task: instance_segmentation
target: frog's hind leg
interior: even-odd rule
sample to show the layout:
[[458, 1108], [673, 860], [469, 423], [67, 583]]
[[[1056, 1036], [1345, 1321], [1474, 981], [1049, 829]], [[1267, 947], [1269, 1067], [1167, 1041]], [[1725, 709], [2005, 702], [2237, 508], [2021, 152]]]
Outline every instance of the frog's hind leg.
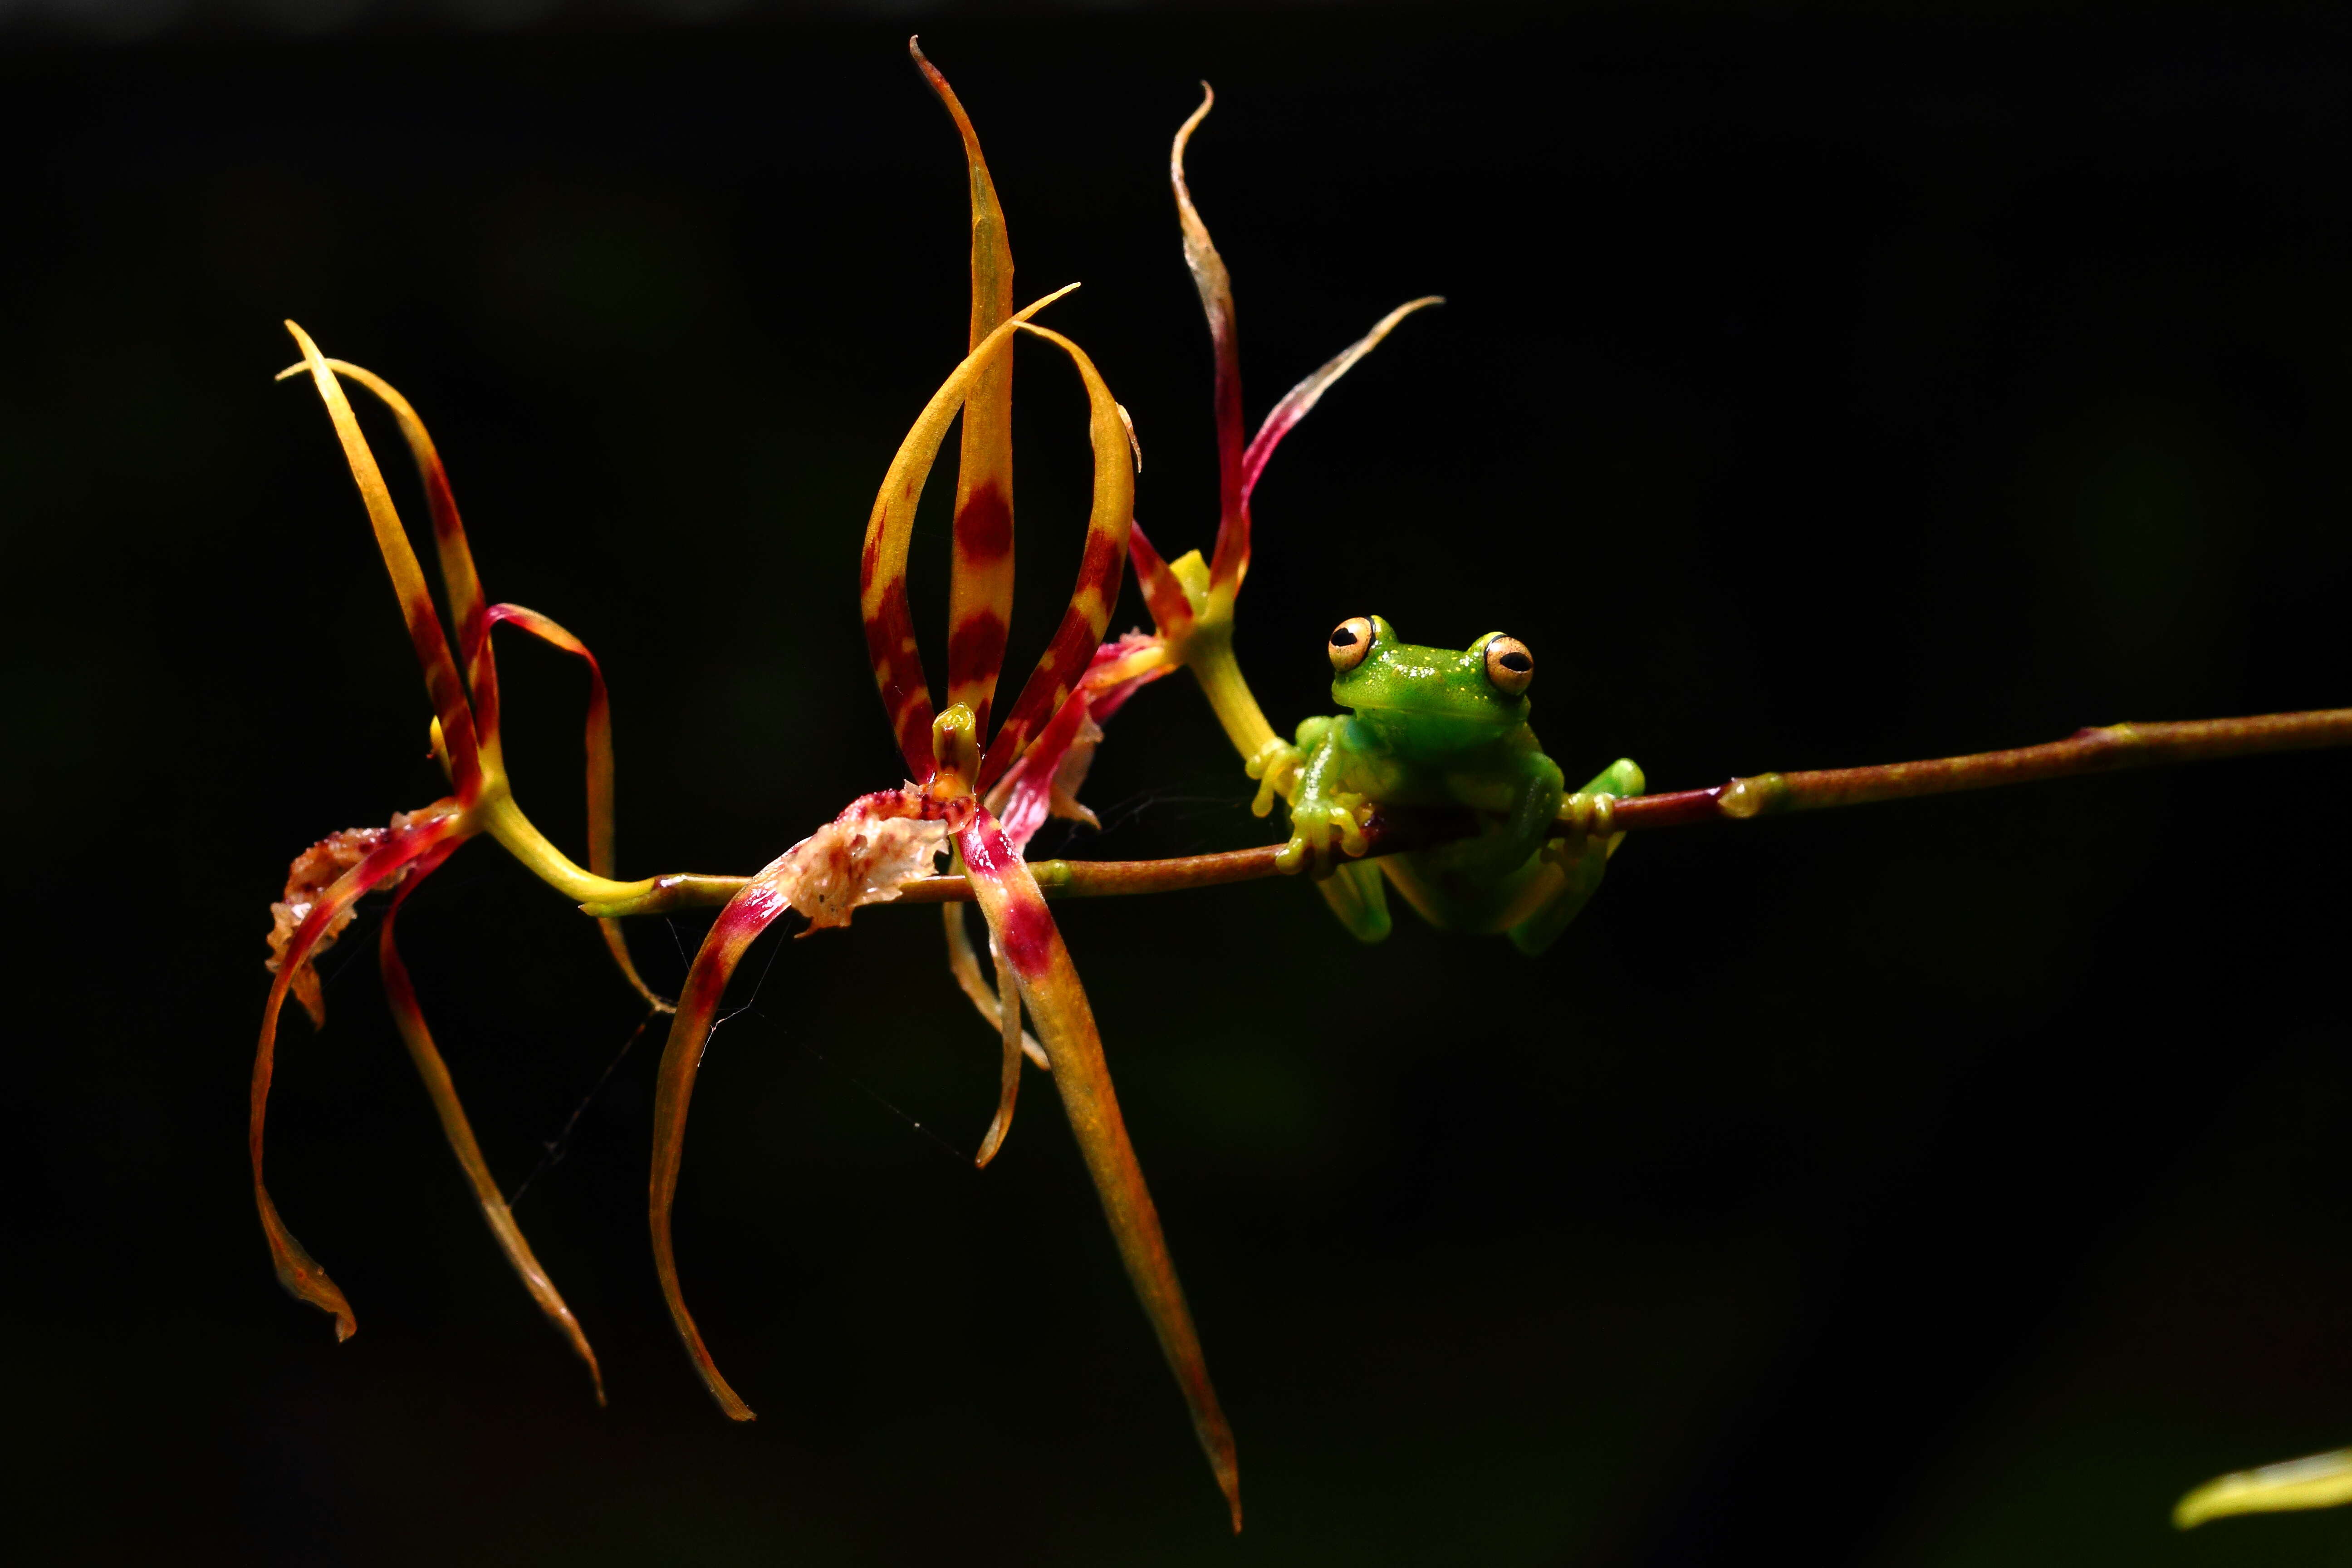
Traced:
[[1623, 837], [1622, 833], [1593, 832], [1596, 797], [1623, 798], [1642, 795], [1645, 783], [1643, 773], [1631, 759], [1620, 759], [1561, 804], [1560, 818], [1576, 831], [1548, 842], [1541, 857], [1558, 879], [1558, 888], [1540, 906], [1507, 929], [1510, 941], [1522, 952], [1534, 957], [1557, 940], [1598, 889], [1608, 860]]
[[1337, 865], [1330, 875], [1315, 884], [1329, 908], [1349, 933], [1367, 944], [1382, 942], [1393, 929], [1380, 867], [1373, 861], [1349, 860]]

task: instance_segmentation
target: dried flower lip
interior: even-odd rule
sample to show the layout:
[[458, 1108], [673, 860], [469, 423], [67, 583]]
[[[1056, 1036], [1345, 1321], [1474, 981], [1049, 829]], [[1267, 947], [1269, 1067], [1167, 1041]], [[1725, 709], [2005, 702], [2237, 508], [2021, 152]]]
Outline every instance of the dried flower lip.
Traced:
[[[267, 940], [271, 952], [264, 966], [273, 975], [281, 969], [288, 949], [320, 896], [341, 877], [398, 834], [449, 815], [454, 808], [445, 801], [412, 813], [395, 813], [388, 827], [352, 827], [335, 832], [310, 846], [291, 861], [282, 899], [271, 904], [272, 928]], [[337, 914], [311, 947], [289, 981], [290, 989], [317, 1029], [324, 1026], [323, 994], [315, 968], [318, 958], [334, 945], [357, 914], [355, 904]], [[380, 883], [377, 891], [390, 891], [405, 880], [412, 868], [403, 867]]]
[[836, 817], [785, 852], [759, 879], [810, 923], [799, 935], [847, 925], [859, 907], [898, 900], [901, 883], [929, 873], [936, 855], [945, 847], [948, 830], [944, 821], [923, 816], [932, 807], [921, 787], [910, 783], [898, 792], [882, 792], [859, 798]]

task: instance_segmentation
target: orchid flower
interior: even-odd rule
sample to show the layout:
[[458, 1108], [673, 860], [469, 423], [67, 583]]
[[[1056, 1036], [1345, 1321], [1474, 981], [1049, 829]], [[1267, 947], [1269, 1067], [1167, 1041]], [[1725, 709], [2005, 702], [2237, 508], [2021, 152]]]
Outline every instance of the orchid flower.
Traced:
[[[975, 131], [946, 79], [909, 46], [963, 140], [971, 194], [971, 307], [967, 354], [924, 407], [887, 469], [869, 517], [860, 567], [860, 597], [869, 658], [909, 780], [898, 791], [867, 795], [749, 881], [726, 906], [691, 963], [659, 1070], [650, 1219], [664, 1295], [694, 1364], [724, 1413], [741, 1421], [753, 1414], [720, 1373], [684, 1302], [669, 1224], [693, 1083], [729, 979], [751, 942], [789, 908], [809, 912], [811, 878], [835, 885], [843, 920], [858, 903], [888, 901], [936, 845], [949, 843], [990, 931], [1003, 1047], [999, 1105], [978, 1157], [984, 1165], [1001, 1147], [1013, 1117], [1026, 1047], [1052, 1064], [1052, 1075], [1131, 1281], [1179, 1384], [1237, 1531], [1241, 1521], [1235, 1448], [1110, 1079], [1098, 1029], [1082, 984], [1036, 880], [986, 799], [1059, 719], [1093, 672], [1126, 563], [1137, 468], [1131, 422], [1082, 349], [1031, 319], [1067, 289], [1013, 310], [1013, 261], [1004, 221]], [[1075, 585], [1048, 647], [991, 736], [990, 730], [1012, 599], [1011, 347], [1016, 335], [1032, 335], [1063, 351], [1087, 392], [1095, 479], [1087, 531]], [[907, 598], [906, 570], [916, 509], [950, 422], [963, 418], [953, 538], [947, 706], [936, 708]], [[1066, 757], [1083, 722], [1055, 741]], [[1033, 1041], [1019, 1026], [1024, 1005], [1036, 1028]]]
[[1252, 496], [1275, 450], [1330, 388], [1412, 313], [1444, 301], [1428, 295], [1400, 305], [1285, 395], [1245, 443], [1235, 303], [1229, 272], [1192, 199], [1183, 164], [1190, 140], [1214, 105], [1214, 92], [1203, 82], [1203, 100], [1174, 134], [1169, 169], [1187, 262], [1208, 321], [1214, 358], [1213, 401], [1218, 447], [1220, 513], [1212, 558], [1204, 563], [1197, 550], [1169, 563], [1137, 524], [1129, 542], [1138, 583], [1157, 627], [1154, 635], [1135, 633], [1099, 649], [1092, 670], [1024, 757], [1012, 794], [1017, 847], [1046, 814], [1094, 822], [1074, 794], [1102, 736], [1098, 726], [1141, 685], [1190, 667], [1252, 777], [1262, 782], [1252, 810], [1262, 816], [1295, 786], [1296, 755], [1265, 719], [1233, 656], [1234, 605], [1251, 563]]
[[[303, 359], [280, 377], [309, 374], [325, 404], [364, 504], [433, 701], [432, 744], [454, 793], [415, 812], [394, 815], [388, 827], [346, 829], [315, 844], [294, 860], [282, 900], [274, 904], [268, 967], [273, 973], [253, 1070], [248, 1146], [257, 1204], [280, 1281], [296, 1296], [334, 1315], [339, 1340], [353, 1334], [357, 1321], [342, 1291], [286, 1225], [264, 1180], [265, 1124], [279, 1021], [288, 996], [299, 1000], [315, 1027], [324, 1027], [324, 1003], [314, 964], [348, 926], [362, 896], [398, 888], [379, 933], [380, 963], [394, 1019], [496, 1240], [541, 1310], [587, 1366], [602, 1403], [602, 1377], [583, 1330], [530, 1249], [489, 1173], [394, 943], [395, 914], [418, 886], [471, 838], [488, 834], [537, 874], [575, 900], [630, 894], [635, 885], [614, 882], [614, 741], [603, 673], [585, 645], [551, 619], [514, 605], [486, 605], [465, 531], [441, 459], [422, 419], [394, 387], [364, 368], [325, 357], [300, 326], [288, 322]], [[492, 627], [504, 622], [583, 659], [591, 679], [586, 724], [588, 869], [574, 864], [542, 836], [516, 804], [502, 753]], [[407, 440], [428, 500], [441, 574], [457, 622], [464, 675], [425, 584], [423, 571], [341, 384], [362, 385], [391, 410]], [[670, 1010], [637, 973], [615, 921], [599, 922], [620, 975], [652, 1010]]]

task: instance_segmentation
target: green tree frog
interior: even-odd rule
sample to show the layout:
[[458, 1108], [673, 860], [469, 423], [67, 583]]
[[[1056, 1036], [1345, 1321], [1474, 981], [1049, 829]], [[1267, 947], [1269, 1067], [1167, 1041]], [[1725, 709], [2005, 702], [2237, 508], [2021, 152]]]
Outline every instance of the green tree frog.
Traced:
[[[1290, 838], [1282, 864], [1328, 871], [1318, 885], [1342, 923], [1361, 941], [1377, 942], [1391, 930], [1382, 876], [1432, 924], [1444, 930], [1507, 933], [1521, 951], [1533, 955], [1556, 939], [1595, 891], [1620, 835], [1606, 831], [1612, 801], [1642, 793], [1644, 776], [1633, 761], [1618, 760], [1574, 795], [1565, 795], [1562, 771], [1543, 751], [1528, 721], [1534, 658], [1524, 643], [1499, 632], [1486, 634], [1460, 651], [1402, 643], [1381, 616], [1356, 616], [1329, 635], [1333, 700], [1350, 713], [1307, 719], [1297, 727], [1295, 753], [1273, 761], [1293, 772]], [[1478, 824], [1475, 835], [1429, 848], [1333, 865], [1333, 844], [1350, 856], [1364, 852], [1363, 825], [1375, 806], [1467, 808]]]

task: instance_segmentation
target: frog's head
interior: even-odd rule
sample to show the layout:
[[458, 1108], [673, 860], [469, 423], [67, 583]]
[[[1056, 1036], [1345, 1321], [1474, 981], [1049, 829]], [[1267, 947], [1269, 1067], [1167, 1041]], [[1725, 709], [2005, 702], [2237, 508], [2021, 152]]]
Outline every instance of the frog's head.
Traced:
[[1526, 693], [1533, 674], [1532, 655], [1523, 643], [1500, 632], [1485, 634], [1462, 651], [1403, 644], [1382, 616], [1353, 616], [1331, 632], [1328, 651], [1336, 673], [1331, 692], [1337, 702], [1384, 729], [1402, 728], [1436, 744], [1470, 745], [1511, 730], [1526, 722], [1530, 706]]

